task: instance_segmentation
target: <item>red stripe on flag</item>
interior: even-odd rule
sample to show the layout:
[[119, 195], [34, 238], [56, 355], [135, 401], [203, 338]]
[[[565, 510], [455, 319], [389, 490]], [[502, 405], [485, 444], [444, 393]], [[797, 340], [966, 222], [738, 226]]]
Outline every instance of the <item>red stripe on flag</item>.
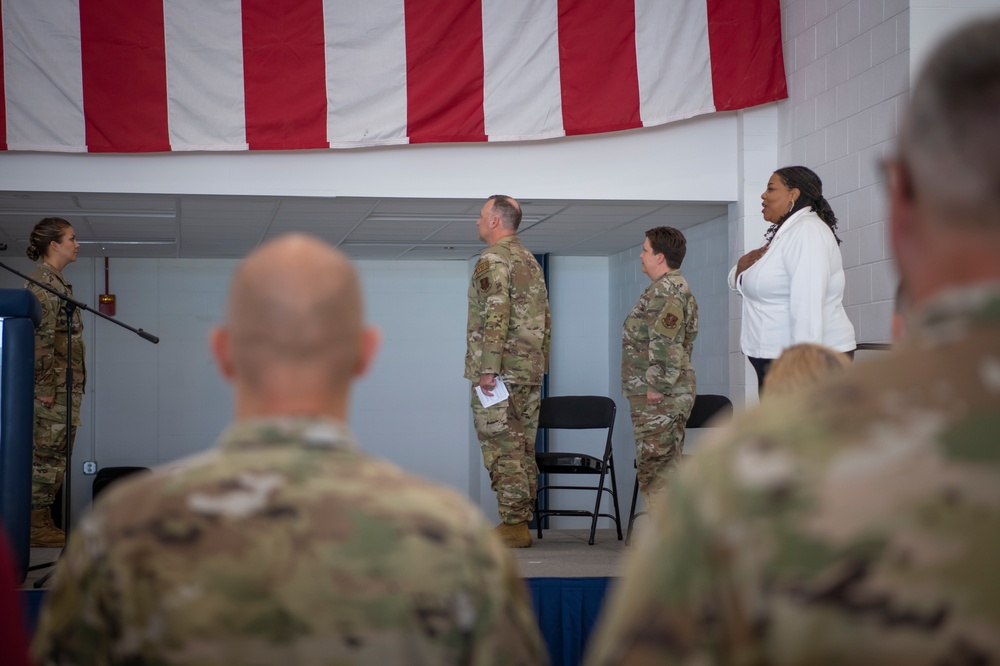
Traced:
[[250, 149], [299, 149], [328, 148], [327, 129], [327, 102], [323, 0], [242, 0], [244, 89], [246, 117], [246, 136]]
[[755, 3], [741, 0], [707, 0], [708, 27], [715, 107], [717, 111], [741, 109], [788, 97], [783, 63], [780, 8], [779, 0], [759, 0]]
[[80, 0], [81, 60], [87, 148], [91, 152], [142, 152], [170, 150], [167, 114], [166, 76], [163, 8], [160, 2], [125, 0]]
[[405, 26], [407, 67], [407, 107], [408, 135], [411, 143], [473, 141], [486, 141], [484, 110], [484, 61], [482, 39], [482, 11], [480, 2], [455, 2], [451, 0], [410, 0], [405, 3]]
[[7, 150], [6, 135], [6, 113], [5, 111], [6, 105], [4, 79], [4, 61], [3, 38], [2, 40], [3, 31], [2, 12], [0, 12], [0, 150]]
[[607, 132], [641, 127], [638, 77], [635, 40], [635, 9], [633, 0], [559, 0], [559, 37], [560, 69], [564, 128], [567, 135]]

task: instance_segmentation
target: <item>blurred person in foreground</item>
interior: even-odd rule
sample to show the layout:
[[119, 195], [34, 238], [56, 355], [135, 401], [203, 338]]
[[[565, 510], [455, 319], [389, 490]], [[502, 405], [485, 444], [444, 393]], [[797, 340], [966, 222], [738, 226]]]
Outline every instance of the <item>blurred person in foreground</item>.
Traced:
[[29, 666], [28, 640], [24, 620], [24, 611], [21, 597], [18, 591], [18, 583], [20, 579], [10, 547], [5, 527], [0, 524], [0, 655], [4, 666]]
[[236, 422], [223, 433], [215, 449], [109, 490], [73, 534], [56, 572], [32, 649], [42, 664], [329, 664], [535, 664], [547, 661], [516, 565], [477, 509], [457, 494], [362, 453], [346, 425], [351, 385], [368, 367], [377, 346], [378, 332], [364, 325], [358, 279], [350, 261], [330, 246], [306, 236], [290, 235], [263, 246], [240, 264], [232, 281], [225, 324], [211, 333], [211, 348], [221, 373], [234, 387]]
[[840, 378], [787, 400], [765, 401], [696, 455], [667, 490], [670, 512], [662, 512], [636, 552], [592, 642], [588, 664], [983, 664], [1000, 662], [1000, 449], [1000, 132], [1000, 17], [964, 28], [938, 48], [914, 88], [899, 139], [899, 156], [887, 163], [891, 241], [912, 310], [907, 337], [897, 349], [846, 371]]
[[909, 305], [905, 285], [901, 280], [897, 286], [891, 321], [891, 336], [894, 344], [898, 344], [902, 341], [906, 334], [907, 326], [906, 320], [908, 315]]
[[762, 398], [770, 399], [776, 396], [790, 396], [833, 377], [850, 367], [851, 360], [848, 355], [825, 346], [812, 343], [800, 343], [787, 348], [782, 353], [772, 364], [768, 373], [764, 380]]

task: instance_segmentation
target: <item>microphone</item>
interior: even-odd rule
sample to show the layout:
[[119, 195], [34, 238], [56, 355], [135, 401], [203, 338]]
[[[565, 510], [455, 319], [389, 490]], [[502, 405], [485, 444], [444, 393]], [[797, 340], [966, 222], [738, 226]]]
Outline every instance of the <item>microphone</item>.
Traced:
[[137, 329], [137, 334], [141, 337], [155, 344], [159, 344], [159, 338], [156, 336], [145, 331], [141, 329]]

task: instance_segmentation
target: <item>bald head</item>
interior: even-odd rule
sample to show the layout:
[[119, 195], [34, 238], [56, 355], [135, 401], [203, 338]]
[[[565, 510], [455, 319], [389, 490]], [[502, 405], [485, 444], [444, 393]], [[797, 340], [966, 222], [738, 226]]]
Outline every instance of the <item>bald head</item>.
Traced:
[[316, 397], [328, 404], [331, 396], [342, 396], [345, 403], [351, 379], [365, 368], [371, 351], [366, 344], [359, 284], [354, 268], [343, 254], [321, 241], [303, 235], [289, 235], [264, 245], [240, 264], [232, 280], [225, 326], [217, 335], [221, 337], [214, 346], [224, 374], [234, 383], [238, 397], [249, 398], [255, 406], [249, 410], [259, 414], [262, 401], [277, 410], [269, 413], [317, 412], [316, 408], [297, 408], [293, 406]]

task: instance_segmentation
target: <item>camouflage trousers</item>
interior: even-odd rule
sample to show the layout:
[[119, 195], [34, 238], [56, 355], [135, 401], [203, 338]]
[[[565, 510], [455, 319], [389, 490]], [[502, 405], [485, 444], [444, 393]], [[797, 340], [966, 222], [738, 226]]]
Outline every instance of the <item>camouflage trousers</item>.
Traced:
[[[62, 483], [67, 461], [66, 436], [66, 393], [59, 393], [56, 397], [56, 403], [49, 409], [36, 400], [34, 413], [32, 477], [32, 510], [49, 508], [54, 502], [56, 494]], [[75, 434], [79, 421], [79, 411], [82, 394], [74, 393], [70, 447], [75, 438]]]
[[658, 405], [648, 405], [646, 395], [628, 396], [636, 444], [636, 471], [640, 492], [648, 506], [667, 484], [667, 477], [677, 468], [682, 454], [686, 424], [694, 403], [694, 394], [666, 395]]
[[497, 494], [499, 513], [503, 523], [514, 524], [531, 520], [537, 488], [537, 466], [535, 460], [535, 442], [541, 398], [541, 386], [508, 385], [509, 399], [484, 409], [481, 404], [473, 386], [471, 403], [475, 427], [483, 455], [484, 464], [491, 478], [491, 487]]

